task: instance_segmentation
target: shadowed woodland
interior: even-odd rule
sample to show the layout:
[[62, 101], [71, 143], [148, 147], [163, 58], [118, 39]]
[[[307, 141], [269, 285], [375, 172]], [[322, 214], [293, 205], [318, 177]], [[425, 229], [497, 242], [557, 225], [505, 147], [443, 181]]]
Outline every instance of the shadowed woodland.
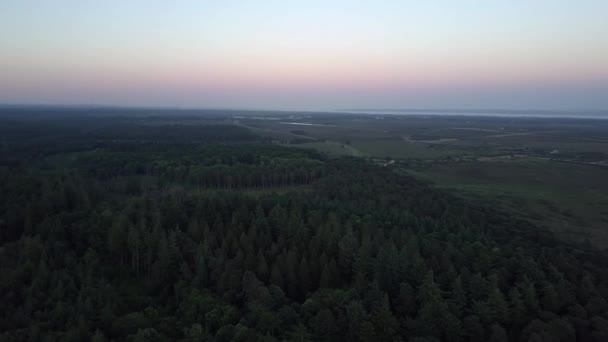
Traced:
[[312, 150], [277, 145], [243, 127], [225, 124], [175, 125], [140, 119], [86, 117], [79, 119], [48, 118], [43, 120], [2, 119], [0, 126], [0, 306], [0, 341], [535, 341], [608, 341], [608, 260], [605, 253], [558, 240], [550, 232], [516, 218], [486, 202], [462, 199], [410, 176], [356, 157], [331, 158]]

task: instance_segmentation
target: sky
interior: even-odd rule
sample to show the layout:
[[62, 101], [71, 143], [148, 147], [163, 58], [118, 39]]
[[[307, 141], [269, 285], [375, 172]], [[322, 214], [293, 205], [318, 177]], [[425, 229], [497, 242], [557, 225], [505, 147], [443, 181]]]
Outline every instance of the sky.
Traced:
[[75, 104], [201, 108], [236, 108], [325, 110], [349, 108], [499, 108], [512, 109], [607, 110], [608, 104], [608, 0], [434, 0], [422, 1], [242, 0], [209, 1], [113, 0], [2, 0], [0, 4], [0, 104]]

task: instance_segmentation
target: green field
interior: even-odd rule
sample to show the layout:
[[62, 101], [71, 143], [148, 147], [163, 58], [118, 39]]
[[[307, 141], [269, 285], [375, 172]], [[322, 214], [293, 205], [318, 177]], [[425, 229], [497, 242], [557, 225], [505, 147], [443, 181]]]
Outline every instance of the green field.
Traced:
[[417, 159], [430, 159], [445, 158], [451, 156], [458, 156], [467, 152], [445, 144], [432, 144], [418, 143], [396, 140], [381, 140], [379, 141], [355, 141], [352, 145], [370, 156], [380, 158], [388, 157], [391, 159], [406, 159], [410, 158]]
[[550, 229], [566, 239], [570, 239], [576, 242], [590, 242], [597, 247], [604, 248], [608, 246], [608, 169], [595, 166], [565, 163], [531, 158], [519, 160], [449, 163], [434, 163], [425, 167], [408, 171], [418, 177], [430, 180], [438, 186], [464, 196], [493, 201], [499, 205], [509, 209], [513, 214], [529, 219]]
[[356, 156], [354, 157], [366, 156], [363, 152], [347, 144], [334, 141], [314, 141], [314, 142], [291, 145], [292, 146], [304, 148], [314, 149], [327, 154], [334, 157], [341, 156]]

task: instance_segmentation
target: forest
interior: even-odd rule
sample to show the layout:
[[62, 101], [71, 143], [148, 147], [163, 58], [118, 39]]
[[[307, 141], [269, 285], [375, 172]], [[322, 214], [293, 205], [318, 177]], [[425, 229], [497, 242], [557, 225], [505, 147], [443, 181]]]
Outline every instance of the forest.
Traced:
[[201, 123], [189, 117], [128, 115], [71, 114], [19, 115], [6, 112], [0, 119], [0, 341], [371, 341], [608, 341], [608, 252], [557, 238], [551, 231], [514, 216], [490, 202], [462, 198], [432, 186], [418, 178], [360, 157], [329, 155], [315, 150], [275, 143], [271, 138], [211, 111]]

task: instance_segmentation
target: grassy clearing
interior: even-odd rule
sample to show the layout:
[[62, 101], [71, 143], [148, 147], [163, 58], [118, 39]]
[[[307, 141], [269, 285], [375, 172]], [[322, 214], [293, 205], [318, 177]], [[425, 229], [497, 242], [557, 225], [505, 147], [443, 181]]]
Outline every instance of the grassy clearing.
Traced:
[[362, 157], [366, 155], [357, 149], [349, 145], [338, 142], [332, 141], [316, 141], [318, 142], [302, 143], [303, 144], [288, 145], [288, 146], [314, 149], [327, 154], [332, 157], [343, 156], [351, 156]]
[[483, 200], [491, 200], [501, 207], [509, 208], [513, 213], [544, 225], [566, 239], [573, 239], [580, 242], [588, 238], [595, 246], [602, 248], [608, 247], [608, 186], [608, 169], [578, 164], [569, 164], [537, 159], [520, 160], [434, 164], [427, 168], [411, 171], [414, 175], [432, 181], [438, 186], [462, 195]]
[[409, 142], [402, 140], [382, 140], [376, 141], [370, 140], [366, 141], [358, 140], [352, 143], [353, 146], [369, 156], [380, 158], [389, 157], [395, 159], [406, 159], [410, 158], [417, 159], [434, 159], [462, 155], [464, 151], [452, 146], [441, 144], [430, 144]]

